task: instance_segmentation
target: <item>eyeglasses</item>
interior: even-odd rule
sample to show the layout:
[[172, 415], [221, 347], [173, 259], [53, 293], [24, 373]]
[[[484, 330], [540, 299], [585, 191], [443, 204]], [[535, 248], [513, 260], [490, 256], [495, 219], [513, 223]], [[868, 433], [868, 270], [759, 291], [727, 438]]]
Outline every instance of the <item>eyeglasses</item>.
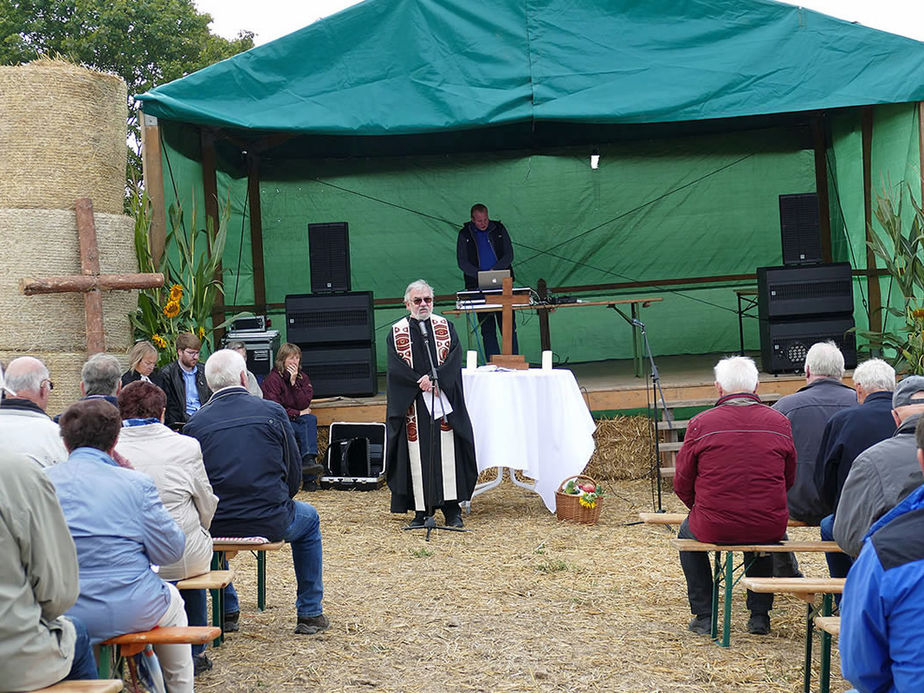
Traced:
[[191, 357], [197, 356], [201, 353], [200, 352], [199, 350], [187, 349], [183, 349], [184, 353]]
[[54, 386], [53, 382], [49, 379], [42, 379], [41, 384], [47, 383], [48, 384], [48, 388], [49, 390], [53, 390]]
[[422, 303], [432, 304], [433, 300], [433, 297], [416, 297], [412, 300], [415, 305], [419, 305]]

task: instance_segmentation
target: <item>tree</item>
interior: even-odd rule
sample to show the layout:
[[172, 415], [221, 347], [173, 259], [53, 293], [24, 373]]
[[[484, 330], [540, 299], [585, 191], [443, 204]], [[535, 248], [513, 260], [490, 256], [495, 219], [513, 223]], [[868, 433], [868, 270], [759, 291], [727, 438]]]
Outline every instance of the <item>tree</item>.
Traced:
[[[59, 57], [90, 68], [119, 75], [128, 84], [129, 104], [129, 131], [137, 143], [139, 131], [134, 96], [253, 47], [253, 32], [242, 31], [232, 41], [212, 34], [208, 28], [212, 16], [198, 12], [192, 0], [0, 0], [0, 64], [17, 64], [30, 61], [40, 56]], [[127, 176], [130, 183], [141, 179], [141, 166], [138, 146], [130, 147]]]

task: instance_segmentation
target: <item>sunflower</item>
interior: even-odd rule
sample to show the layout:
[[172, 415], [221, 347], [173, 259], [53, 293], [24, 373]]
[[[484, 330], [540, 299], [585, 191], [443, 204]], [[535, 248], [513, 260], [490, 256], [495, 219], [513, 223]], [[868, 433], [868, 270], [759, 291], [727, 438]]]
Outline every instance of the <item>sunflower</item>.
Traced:
[[163, 313], [167, 318], [171, 318], [175, 317], [179, 314], [180, 308], [179, 301], [172, 300], [167, 302], [163, 309]]
[[173, 284], [170, 289], [169, 301], [179, 302], [179, 301], [183, 294], [183, 287], [179, 284]]
[[206, 332], [204, 328], [200, 326], [196, 332], [197, 335], [200, 340], [204, 340]]
[[160, 334], [154, 333], [152, 336], [152, 340], [156, 346], [160, 349], [166, 348], [167, 344], [164, 338]]

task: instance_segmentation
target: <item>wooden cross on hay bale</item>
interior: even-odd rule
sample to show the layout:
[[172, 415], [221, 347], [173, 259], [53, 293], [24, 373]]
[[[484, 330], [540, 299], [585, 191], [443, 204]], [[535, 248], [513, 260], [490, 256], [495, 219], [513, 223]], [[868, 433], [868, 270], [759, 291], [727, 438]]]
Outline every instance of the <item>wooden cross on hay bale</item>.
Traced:
[[90, 355], [105, 351], [105, 341], [101, 290], [127, 290], [162, 287], [164, 283], [164, 275], [160, 273], [100, 274], [99, 254], [92, 202], [89, 198], [79, 198], [75, 204], [81, 261], [81, 274], [47, 277], [40, 279], [27, 278], [20, 281], [20, 291], [26, 295], [79, 292], [84, 293], [86, 320], [87, 351]]

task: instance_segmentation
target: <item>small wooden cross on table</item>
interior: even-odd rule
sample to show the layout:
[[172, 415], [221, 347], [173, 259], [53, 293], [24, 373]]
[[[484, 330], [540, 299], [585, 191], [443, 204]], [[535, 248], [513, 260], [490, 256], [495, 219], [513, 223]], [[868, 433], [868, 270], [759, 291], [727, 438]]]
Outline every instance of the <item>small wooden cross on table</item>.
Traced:
[[28, 278], [20, 280], [20, 291], [26, 295], [79, 292], [84, 292], [86, 320], [87, 351], [90, 355], [105, 351], [105, 342], [101, 290], [127, 290], [160, 287], [164, 285], [164, 275], [160, 273], [100, 274], [98, 245], [92, 203], [89, 198], [79, 198], [75, 205], [81, 257], [81, 275], [54, 276], [37, 279]]
[[529, 369], [524, 356], [512, 353], [513, 319], [513, 308], [515, 301], [523, 302], [512, 294], [512, 277], [504, 277], [502, 285], [502, 294], [498, 296], [491, 296], [490, 302], [502, 305], [502, 335], [501, 354], [493, 355], [491, 359], [492, 364], [501, 367], [515, 369]]

